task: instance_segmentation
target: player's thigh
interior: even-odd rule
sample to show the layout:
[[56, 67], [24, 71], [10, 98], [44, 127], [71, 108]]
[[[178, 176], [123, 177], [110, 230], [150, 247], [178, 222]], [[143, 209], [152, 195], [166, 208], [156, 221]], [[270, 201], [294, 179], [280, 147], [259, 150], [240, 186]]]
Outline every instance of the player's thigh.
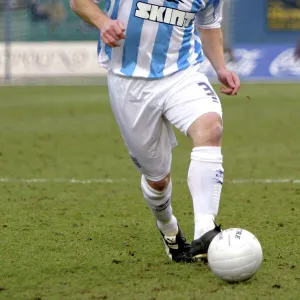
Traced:
[[205, 75], [199, 73], [194, 70], [189, 70], [186, 75], [169, 96], [166, 102], [164, 114], [168, 120], [182, 132], [186, 134], [191, 124], [203, 115], [211, 112], [216, 113], [222, 118], [222, 108], [220, 100]]
[[163, 108], [155, 100], [155, 93], [151, 93], [151, 89], [147, 87], [147, 82], [131, 79], [124, 78], [113, 75], [108, 77], [108, 83], [111, 107], [118, 123], [123, 139], [131, 157], [137, 169], [149, 179], [155, 181], [161, 180], [170, 172], [171, 162], [171, 151], [176, 141], [172, 134], [173, 132], [168, 125], [168, 121], [163, 118], [162, 113]]
[[[148, 143], [146, 147], [141, 147], [140, 144], [129, 144], [125, 141], [130, 155], [138, 171], [142, 174], [148, 179], [152, 181], [159, 181], [166, 177], [170, 173], [171, 169], [172, 155], [172, 149], [175, 145], [170, 142], [170, 136], [167, 127], [163, 124], [162, 124], [160, 133], [158, 135], [152, 136], [152, 141]], [[143, 138], [141, 136], [140, 140]]]

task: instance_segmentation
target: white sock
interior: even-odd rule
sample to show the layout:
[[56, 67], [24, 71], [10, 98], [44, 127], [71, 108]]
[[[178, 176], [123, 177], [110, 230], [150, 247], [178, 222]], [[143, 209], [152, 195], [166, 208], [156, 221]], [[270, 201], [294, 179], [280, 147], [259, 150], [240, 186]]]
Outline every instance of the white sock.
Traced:
[[170, 181], [167, 187], [162, 191], [158, 191], [149, 186], [144, 176], [142, 176], [141, 182], [141, 186], [144, 197], [148, 205], [156, 219], [158, 228], [162, 231], [164, 235], [169, 236], [175, 236], [178, 232], [178, 228], [177, 219], [173, 216], [172, 211], [171, 201], [172, 187], [172, 182]]
[[220, 147], [196, 147], [192, 149], [191, 157], [191, 161], [188, 173], [188, 184], [193, 201], [195, 226], [194, 235], [194, 239], [197, 239], [207, 232], [215, 227], [214, 221], [218, 212], [223, 181], [223, 177], [224, 171], [222, 167], [222, 163], [223, 159]]

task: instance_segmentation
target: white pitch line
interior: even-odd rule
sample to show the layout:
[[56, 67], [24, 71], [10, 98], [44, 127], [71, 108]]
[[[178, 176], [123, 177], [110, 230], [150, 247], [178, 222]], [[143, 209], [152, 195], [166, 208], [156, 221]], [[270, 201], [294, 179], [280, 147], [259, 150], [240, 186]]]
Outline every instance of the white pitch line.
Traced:
[[[111, 179], [107, 178], [89, 179], [83, 180], [75, 179], [43, 178], [31, 178], [27, 179], [23, 178], [7, 178], [3, 177], [5, 178], [0, 178], [0, 183], [56, 183], [79, 184], [104, 184], [123, 183], [130, 182], [126, 179]], [[234, 179], [229, 181], [225, 181], [225, 183], [240, 184], [256, 183], [269, 184], [289, 183], [294, 184], [300, 184], [300, 179]], [[186, 180], [175, 180], [175, 182], [186, 182]]]
[[82, 184], [103, 183], [118, 183], [127, 182], [127, 180], [125, 179], [119, 179], [113, 180], [115, 179], [89, 179], [85, 180], [73, 179], [65, 179], [53, 178], [55, 179], [47, 178], [34, 178], [28, 179], [20, 178], [22, 179], [12, 178], [0, 178], [0, 183], [63, 183], [78, 184]]
[[300, 184], [300, 179], [235, 179], [230, 182], [236, 184], [249, 183], [264, 183], [268, 184], [279, 183], [287, 183]]

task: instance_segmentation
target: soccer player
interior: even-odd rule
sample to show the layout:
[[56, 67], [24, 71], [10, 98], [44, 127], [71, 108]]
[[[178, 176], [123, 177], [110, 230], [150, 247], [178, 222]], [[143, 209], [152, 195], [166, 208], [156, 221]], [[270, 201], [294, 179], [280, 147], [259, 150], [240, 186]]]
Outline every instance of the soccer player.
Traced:
[[[157, 226], [162, 236], [168, 256], [176, 262], [188, 262], [198, 260], [206, 256], [210, 242], [220, 231], [220, 227], [215, 225], [215, 218], [218, 212], [223, 178], [221, 143], [223, 128], [221, 103], [208, 80], [201, 72], [202, 49], [214, 68], [222, 85], [221, 92], [227, 95], [236, 95], [240, 87], [239, 78], [232, 72], [226, 68], [223, 52], [223, 42], [220, 24], [222, 17], [222, 0], [105, 0], [106, 8], [104, 13], [92, 0], [70, 0], [71, 8], [86, 21], [99, 29], [98, 58], [100, 65], [108, 70], [107, 79], [111, 106], [119, 126], [123, 138], [132, 159], [141, 174], [141, 186], [143, 194], [156, 220]], [[192, 198], [194, 211], [194, 239], [191, 245], [187, 243], [173, 213], [171, 204], [172, 184], [170, 172], [171, 168], [172, 150], [177, 144], [172, 124], [191, 139], [193, 146], [188, 174], [188, 184]]]

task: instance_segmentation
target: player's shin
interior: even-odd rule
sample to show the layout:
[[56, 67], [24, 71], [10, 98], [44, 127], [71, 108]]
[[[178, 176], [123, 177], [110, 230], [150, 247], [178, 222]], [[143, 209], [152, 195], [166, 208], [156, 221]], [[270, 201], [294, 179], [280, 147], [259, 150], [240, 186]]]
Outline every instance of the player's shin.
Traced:
[[172, 185], [171, 179], [165, 190], [160, 191], [156, 190], [151, 187], [143, 175], [141, 181], [141, 186], [144, 197], [148, 205], [151, 210], [157, 221], [157, 225], [160, 230], [164, 235], [171, 236], [176, 236], [178, 232], [178, 228], [177, 219], [173, 216], [171, 203]]
[[194, 235], [195, 240], [199, 238], [207, 232], [215, 227], [214, 221], [218, 212], [222, 188], [224, 171], [222, 165], [223, 158], [221, 152], [221, 147], [196, 147], [192, 149], [190, 166], [188, 173], [188, 184], [193, 201], [195, 226]]

